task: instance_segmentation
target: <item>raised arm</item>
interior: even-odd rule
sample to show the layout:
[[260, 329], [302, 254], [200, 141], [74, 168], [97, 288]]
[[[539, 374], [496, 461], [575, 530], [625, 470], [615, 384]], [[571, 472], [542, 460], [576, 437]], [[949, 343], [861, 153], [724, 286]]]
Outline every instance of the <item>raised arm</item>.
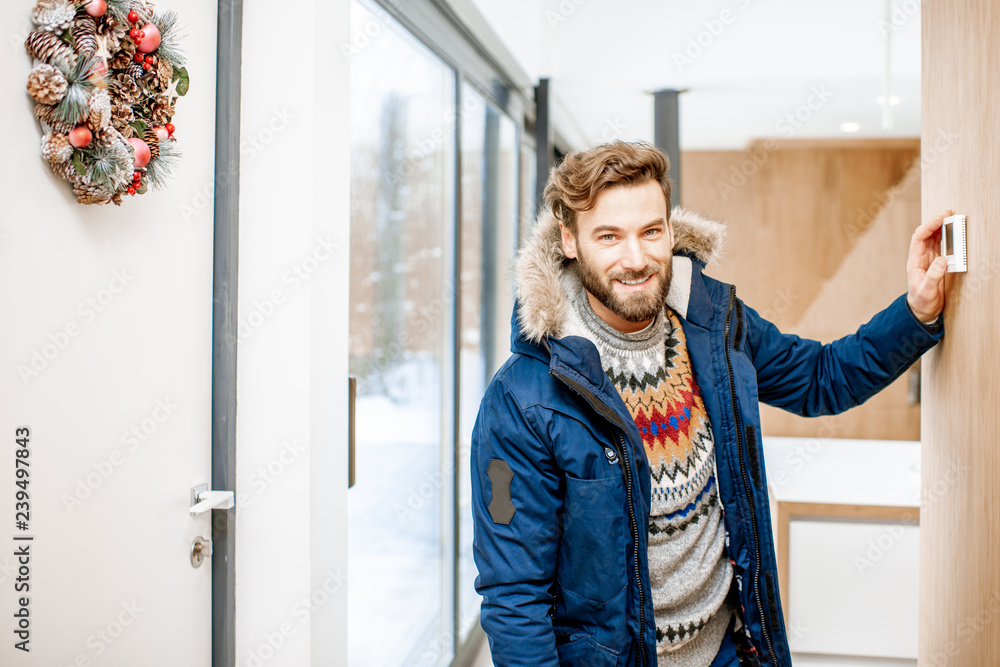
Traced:
[[837, 414], [862, 403], [892, 382], [942, 337], [943, 327], [938, 320], [946, 299], [945, 274], [946, 262], [939, 254], [940, 228], [947, 212], [919, 226], [912, 236], [907, 264], [908, 292], [896, 300], [855, 333], [825, 345], [781, 332], [752, 309], [747, 309], [748, 343], [758, 379], [760, 401], [806, 416]]

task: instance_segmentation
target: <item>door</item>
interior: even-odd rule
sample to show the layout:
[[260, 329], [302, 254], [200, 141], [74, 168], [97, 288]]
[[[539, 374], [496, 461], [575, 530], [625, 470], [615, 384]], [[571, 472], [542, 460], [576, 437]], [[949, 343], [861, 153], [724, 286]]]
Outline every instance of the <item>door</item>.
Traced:
[[[174, 122], [183, 157], [166, 190], [126, 199], [121, 207], [78, 205], [66, 183], [52, 176], [39, 153], [40, 136], [24, 86], [32, 63], [19, 45], [27, 33], [30, 1], [1, 19], [14, 47], [11, 66], [0, 69], [7, 143], [2, 167], [3, 216], [0, 220], [0, 346], [3, 356], [0, 390], [0, 510], [5, 528], [0, 531], [0, 612], [0, 665], [173, 666], [207, 667], [211, 661], [211, 563], [194, 569], [188, 552], [196, 536], [210, 537], [209, 512], [194, 519], [189, 512], [191, 487], [210, 481], [213, 243], [211, 192], [214, 158], [216, 4], [192, 0], [172, 0], [159, 10], [176, 9], [187, 35], [184, 43], [192, 82], [190, 93], [178, 101]], [[28, 488], [15, 487], [15, 453], [20, 435], [28, 447]], [[15, 613], [26, 608], [25, 652], [14, 647]], [[30, 514], [22, 526], [15, 525], [15, 491], [25, 490]]]

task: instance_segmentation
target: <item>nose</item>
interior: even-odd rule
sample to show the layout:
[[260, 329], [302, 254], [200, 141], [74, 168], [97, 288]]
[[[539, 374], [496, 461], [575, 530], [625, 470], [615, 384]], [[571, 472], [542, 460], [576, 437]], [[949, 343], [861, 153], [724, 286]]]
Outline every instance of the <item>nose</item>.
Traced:
[[623, 254], [620, 261], [622, 267], [627, 270], [632, 271], [640, 271], [646, 268], [648, 261], [646, 254], [639, 240], [635, 238], [631, 238], [625, 244], [623, 248]]

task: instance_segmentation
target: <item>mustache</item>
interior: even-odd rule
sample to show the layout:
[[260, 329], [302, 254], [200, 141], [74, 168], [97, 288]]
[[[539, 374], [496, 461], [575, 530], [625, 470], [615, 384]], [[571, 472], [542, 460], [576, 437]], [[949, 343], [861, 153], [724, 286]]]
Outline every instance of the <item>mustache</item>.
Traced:
[[630, 281], [643, 280], [660, 272], [660, 268], [659, 264], [650, 264], [644, 271], [620, 271], [607, 274], [611, 280]]

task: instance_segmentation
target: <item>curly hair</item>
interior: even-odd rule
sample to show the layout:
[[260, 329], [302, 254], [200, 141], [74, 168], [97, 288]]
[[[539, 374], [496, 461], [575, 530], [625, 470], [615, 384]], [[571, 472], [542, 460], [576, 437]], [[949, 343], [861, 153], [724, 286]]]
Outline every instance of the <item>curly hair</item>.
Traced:
[[661, 185], [669, 211], [671, 198], [671, 186], [669, 178], [669, 159], [661, 150], [645, 142], [633, 142], [615, 141], [589, 150], [572, 152], [566, 155], [562, 162], [551, 170], [544, 192], [544, 203], [560, 221], [575, 234], [576, 230], [576, 213], [593, 209], [600, 193], [608, 189], [621, 186], [639, 186], [654, 179]]

